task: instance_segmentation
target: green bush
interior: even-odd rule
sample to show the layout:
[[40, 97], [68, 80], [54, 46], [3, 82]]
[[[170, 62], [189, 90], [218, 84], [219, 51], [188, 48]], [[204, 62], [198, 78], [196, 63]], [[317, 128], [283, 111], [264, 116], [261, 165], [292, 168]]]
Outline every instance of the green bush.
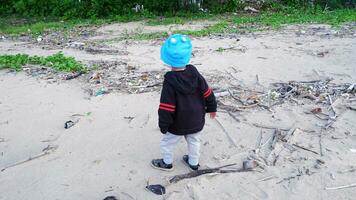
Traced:
[[[158, 15], [174, 15], [178, 12], [193, 12], [198, 11], [198, 7], [190, 4], [191, 0], [60, 0], [62, 1], [54, 0], [1, 0], [0, 7], [0, 15], [13, 15], [13, 14], [25, 17], [37, 16], [46, 17], [84, 18], [99, 18], [103, 17], [132, 14], [132, 9], [136, 4], [143, 5], [145, 10], [144, 14], [151, 13]], [[257, 0], [247, 2], [253, 2], [260, 8], [264, 8], [264, 5], [270, 5], [271, 2], [281, 5], [286, 5], [296, 7], [307, 7], [336, 8], [346, 7], [353, 8], [355, 7], [355, 0], [315, 0], [313, 5], [310, 4], [311, 0], [274, 0], [264, 1]], [[247, 1], [239, 0], [204, 0], [202, 6], [210, 11], [214, 13], [229, 12], [243, 9]]]
[[86, 66], [72, 57], [66, 57], [62, 52], [58, 52], [58, 53], [45, 57], [39, 56], [30, 56], [26, 54], [6, 55], [0, 55], [0, 70], [8, 68], [13, 70], [20, 71], [24, 65], [28, 64], [41, 65], [45, 66], [50, 67], [58, 71], [64, 71], [71, 72], [75, 71], [80, 72], [78, 71], [84, 72], [87, 70]]

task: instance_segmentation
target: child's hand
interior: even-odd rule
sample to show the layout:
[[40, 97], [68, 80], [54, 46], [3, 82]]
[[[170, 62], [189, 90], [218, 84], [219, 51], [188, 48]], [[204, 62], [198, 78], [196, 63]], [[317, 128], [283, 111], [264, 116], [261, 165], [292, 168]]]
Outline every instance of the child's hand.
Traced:
[[211, 112], [213, 113], [208, 113], [210, 114], [210, 118], [213, 119], [215, 119], [216, 115], [216, 112]]

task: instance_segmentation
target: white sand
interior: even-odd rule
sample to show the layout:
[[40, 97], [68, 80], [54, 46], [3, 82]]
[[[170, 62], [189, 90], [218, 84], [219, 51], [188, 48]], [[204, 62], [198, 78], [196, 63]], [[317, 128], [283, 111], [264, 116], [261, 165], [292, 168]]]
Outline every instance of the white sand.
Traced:
[[[45, 81], [26, 76], [23, 72], [15, 74], [0, 71], [0, 169], [17, 162], [39, 154], [48, 146], [53, 148], [49, 154], [34, 160], [12, 167], [0, 172], [0, 200], [25, 199], [67, 200], [80, 199], [102, 199], [106, 196], [114, 195], [121, 199], [163, 199], [144, 190], [147, 180], [152, 184], [163, 184], [168, 176], [189, 172], [180, 160], [186, 149], [183, 140], [177, 147], [174, 172], [164, 172], [152, 169], [149, 165], [151, 159], [160, 157], [159, 142], [161, 135], [157, 127], [157, 106], [159, 102], [159, 93], [134, 94], [110, 94], [88, 99], [78, 80], [64, 81], [57, 84], [49, 84]], [[182, 181], [167, 187], [167, 199], [354, 199], [356, 189], [327, 190], [323, 188], [348, 184], [356, 182], [356, 172], [338, 173], [338, 171], [356, 167], [356, 153], [350, 149], [356, 149], [356, 111], [347, 110], [334, 124], [334, 128], [325, 134], [323, 144], [325, 153], [323, 157], [301, 150], [291, 153], [285, 152], [275, 166], [268, 167], [263, 173], [255, 172], [206, 176]], [[233, 39], [202, 38], [193, 40], [195, 56], [192, 60], [202, 72], [223, 71], [233, 67], [239, 70], [238, 79], [247, 86], [253, 86], [257, 73], [261, 83], [267, 87], [269, 83], [293, 80], [308, 80], [325, 77], [332, 77], [337, 82], [356, 82], [356, 38], [352, 36], [342, 38], [338, 37], [302, 36], [297, 37], [295, 33], [300, 26], [278, 32], [271, 32], [239, 37], [240, 41]], [[251, 110], [241, 113], [239, 118], [243, 123], [238, 123], [225, 114], [220, 112], [218, 118], [237, 144], [237, 148], [231, 147], [227, 138], [216, 122], [208, 119], [204, 132], [201, 161], [202, 167], [213, 167], [233, 163], [241, 164], [255, 144], [261, 130], [248, 124], [254, 122], [288, 129], [294, 124], [298, 127], [310, 130], [318, 130], [317, 124], [322, 121], [303, 113], [315, 105], [291, 105], [285, 104], [277, 107], [273, 113], [257, 110]], [[164, 68], [159, 60], [159, 42], [138, 42], [125, 47], [131, 53], [127, 56], [98, 55], [94, 56], [77, 50], [64, 49], [63, 52], [85, 62], [93, 59], [116, 60], [124, 59], [143, 70], [151, 70]], [[46, 55], [55, 52], [20, 43], [16, 47], [13, 42], [0, 42], [0, 53], [26, 53], [40, 55]], [[317, 133], [304, 133], [296, 134], [294, 141], [318, 152], [319, 148]], [[70, 129], [64, 129], [64, 122], [71, 119], [73, 114], [82, 114], [78, 123]], [[245, 53], [238, 50], [214, 51], [220, 47], [226, 48], [232, 46], [246, 49]], [[299, 173], [303, 172], [302, 176], [280, 183], [279, 181]], [[326, 162], [319, 169], [314, 168], [317, 158]], [[271, 130], [263, 130], [264, 141], [274, 132]], [[330, 51], [323, 57], [318, 57], [314, 54], [326, 50]], [[264, 181], [258, 180], [272, 175], [276, 178]], [[112, 46], [122, 47], [123, 43], [117, 43]], [[311, 175], [305, 174], [306, 169], [310, 169]], [[131, 122], [127, 117], [134, 117]]]

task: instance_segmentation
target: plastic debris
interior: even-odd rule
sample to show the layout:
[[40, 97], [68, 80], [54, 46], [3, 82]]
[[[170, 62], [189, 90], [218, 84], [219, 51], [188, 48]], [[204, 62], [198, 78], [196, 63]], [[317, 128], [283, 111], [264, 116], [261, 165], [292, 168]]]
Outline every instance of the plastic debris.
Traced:
[[75, 125], [75, 124], [76, 123], [71, 120], [67, 121], [66, 120], [64, 127], [66, 129], [68, 129]]
[[107, 196], [109, 197], [105, 197], [104, 200], [116, 200], [118, 199], [114, 196]]
[[166, 191], [165, 187], [159, 184], [154, 184], [156, 185], [148, 185], [147, 184], [146, 189], [157, 195], [162, 195], [166, 193]]
[[103, 88], [99, 89], [95, 94], [95, 96], [101, 96], [105, 94], [108, 94], [109, 92]]
[[247, 161], [243, 161], [243, 169], [246, 170], [251, 170], [257, 167], [258, 165], [256, 161], [254, 160], [245, 160]]
[[321, 113], [322, 111], [323, 110], [319, 107], [315, 107], [317, 108], [314, 108], [310, 111], [315, 114], [317, 113]]

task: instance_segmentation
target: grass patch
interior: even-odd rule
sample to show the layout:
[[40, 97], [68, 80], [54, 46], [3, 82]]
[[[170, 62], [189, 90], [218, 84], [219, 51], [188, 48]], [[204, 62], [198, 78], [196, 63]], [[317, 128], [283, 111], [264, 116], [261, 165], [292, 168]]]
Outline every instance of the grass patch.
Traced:
[[222, 21], [214, 25], [212, 25], [200, 30], [179, 30], [174, 32], [176, 33], [183, 34], [192, 36], [197, 37], [201, 37], [210, 35], [216, 33], [224, 33], [228, 32], [229, 28], [229, 22], [227, 21]]
[[184, 24], [191, 21], [200, 20], [208, 20], [215, 19], [219, 17], [219, 15], [216, 15], [199, 12], [200, 13], [179, 13], [175, 16], [167, 17], [155, 17], [147, 20], [146, 24], [152, 26], [162, 25], [179, 24]]
[[42, 33], [42, 32], [51, 31], [62, 31], [71, 29], [75, 27], [76, 26], [88, 24], [93, 24], [93, 23], [89, 21], [85, 23], [82, 21], [36, 21], [21, 23], [17, 24], [17, 20], [15, 19], [6, 19], [0, 22], [0, 33], [14, 36], [27, 33], [38, 35]]
[[[268, 27], [276, 29], [280, 28], [282, 25], [291, 24], [320, 23], [329, 24], [333, 26], [338, 26], [347, 22], [356, 22], [356, 10], [352, 9], [343, 9], [331, 11], [316, 11], [306, 10], [291, 9], [281, 12], [265, 12], [258, 15], [248, 15], [230, 16], [220, 20], [220, 22], [200, 30], [178, 30], [173, 32], [175, 33], [186, 34], [195, 37], [201, 37], [221, 33], [237, 33], [242, 31], [247, 32], [254, 32], [263, 30]], [[125, 40], [129, 39], [136, 40], [145, 40], [163, 38], [169, 35], [165, 32], [157, 32], [153, 33], [133, 33], [126, 37], [119, 38], [119, 40]], [[176, 18], [166, 18], [173, 21], [166, 22], [173, 23], [180, 22], [185, 23], [184, 19]], [[178, 21], [174, 21], [175, 19], [179, 19]]]
[[316, 23], [322, 23], [329, 24], [334, 26], [338, 26], [346, 22], [356, 22], [356, 10], [352, 9], [339, 9], [341, 10], [328, 11], [322, 12], [324, 11], [318, 11], [314, 12], [310, 10], [292, 10], [281, 12], [267, 13], [263, 13], [259, 15], [255, 16], [239, 16], [233, 18], [233, 23], [237, 25], [257, 24], [274, 28], [279, 28], [283, 25], [288, 24], [293, 24]]
[[87, 70], [86, 66], [80, 62], [75, 60], [73, 57], [69, 57], [65, 56], [62, 52], [58, 52], [58, 53], [46, 57], [40, 56], [30, 56], [26, 54], [6, 55], [0, 55], [0, 70], [2, 69], [6, 69], [6, 68], [18, 71], [22, 70], [22, 67], [27, 64], [41, 65], [45, 66], [50, 67], [58, 71], [73, 72], [86, 72]]
[[49, 19], [45, 18], [40, 18], [22, 19], [14, 17], [10, 17], [0, 20], [0, 34], [3, 34], [15, 36], [25, 33], [29, 33], [34, 35], [38, 35], [44, 32], [49, 31], [65, 31], [70, 30], [77, 27], [100, 25], [113, 22], [123, 22], [136, 21], [144, 19], [143, 16], [137, 15], [132, 15], [128, 16], [113, 16], [109, 18], [103, 19], [96, 19], [98, 18], [88, 19], [64, 20], [57, 18], [53, 18]]
[[[23, 33], [40, 34], [46, 31], [64, 31], [72, 29], [79, 26], [84, 26], [99, 25], [114, 22], [122, 22], [135, 21], [144, 19], [148, 19], [147, 25], [157, 25], [184, 24], [190, 21], [206, 19], [212, 19], [220, 21], [218, 24], [212, 25], [201, 30], [183, 30], [175, 31], [175, 33], [180, 33], [198, 37], [204, 36], [216, 33], [236, 33], [242, 30], [247, 31], [259, 31], [263, 27], [267, 27], [278, 28], [286, 24], [320, 23], [324, 23], [336, 26], [346, 22], [356, 22], [356, 9], [342, 9], [330, 11], [288, 8], [273, 12], [264, 11], [257, 15], [248, 15], [244, 14], [236, 15], [214, 15], [203, 13], [177, 13], [176, 16], [168, 17], [159, 17], [151, 15], [133, 15], [115, 16], [105, 19], [82, 19], [65, 21], [44, 19], [32, 19], [23, 21], [13, 18], [4, 19], [0, 20], [0, 34], [17, 35]], [[127, 34], [114, 40], [147, 40], [160, 38], [168, 36], [166, 32], [144, 33], [136, 32], [138, 33]]]
[[[196, 37], [201, 37], [209, 35], [215, 33], [222, 33], [227, 31], [228, 29], [229, 24], [225, 21], [212, 25], [206, 28], [199, 30], [178, 30], [173, 32], [176, 33], [193, 36]], [[109, 43], [114, 42], [128, 40], [151, 40], [156, 39], [165, 38], [169, 36], [167, 32], [159, 32], [145, 33], [140, 32], [136, 33], [130, 33], [124, 34], [124, 36], [109, 40], [105, 41]]]

